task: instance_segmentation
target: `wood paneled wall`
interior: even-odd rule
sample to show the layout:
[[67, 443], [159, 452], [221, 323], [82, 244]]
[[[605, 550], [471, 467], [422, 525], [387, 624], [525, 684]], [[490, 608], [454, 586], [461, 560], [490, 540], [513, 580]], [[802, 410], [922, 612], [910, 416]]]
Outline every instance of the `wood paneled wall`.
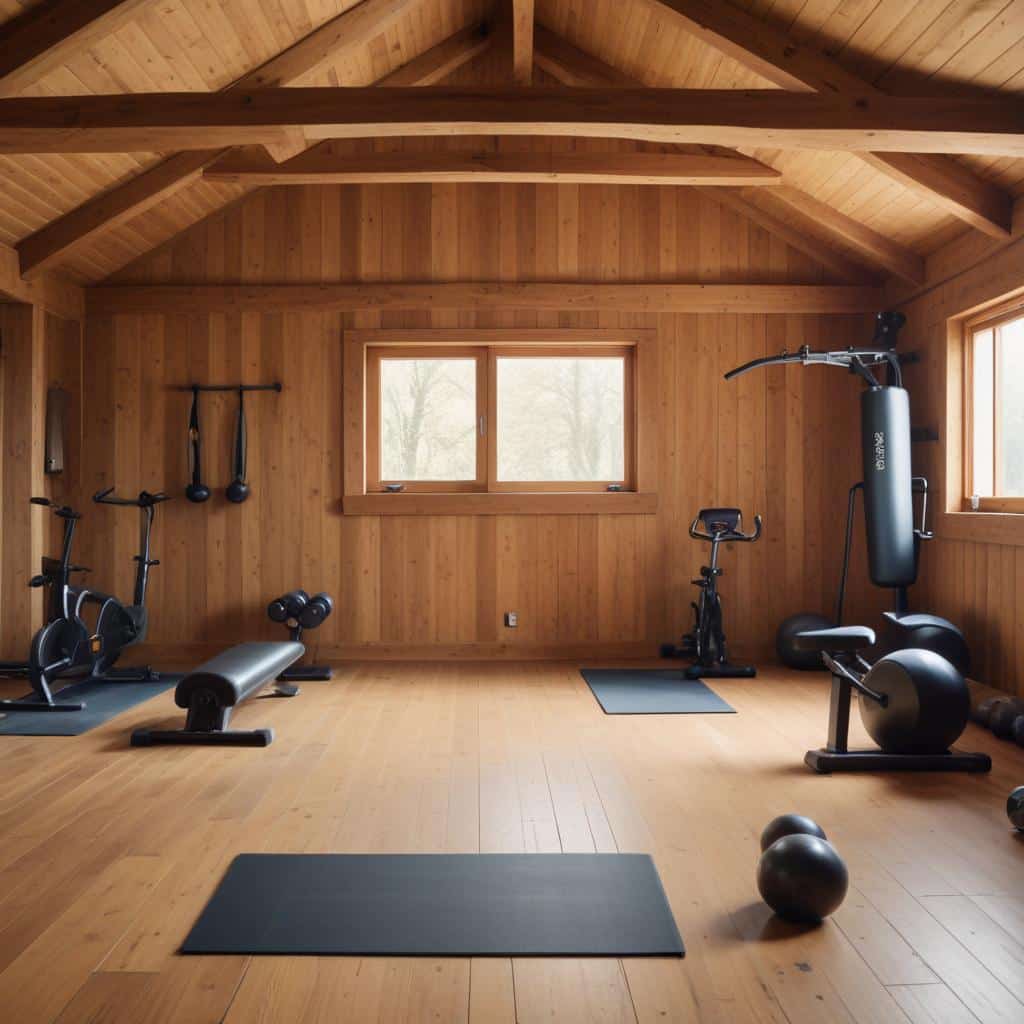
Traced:
[[957, 391], [946, 387], [951, 372], [957, 378], [957, 352], [951, 352], [958, 328], [950, 319], [1024, 289], [1024, 241], [1017, 240], [902, 306], [908, 316], [907, 347], [920, 349], [926, 358], [906, 373], [916, 423], [938, 427], [940, 442], [915, 446], [915, 467], [930, 476], [935, 494], [935, 539], [924, 551], [921, 578], [913, 599], [916, 607], [946, 616], [963, 627], [972, 647], [972, 675], [993, 687], [1024, 695], [1024, 516], [972, 514], [952, 511], [960, 493], [955, 468], [948, 469], [948, 458], [962, 443]]
[[[721, 372], [746, 359], [803, 343], [847, 343], [863, 336], [863, 318], [742, 315], [665, 315], [420, 310], [347, 314], [121, 315], [93, 319], [87, 324], [84, 386], [89, 396], [82, 467], [83, 492], [114, 483], [126, 492], [164, 487], [179, 498], [160, 509], [154, 550], [163, 563], [153, 574], [152, 640], [162, 648], [281, 635], [265, 618], [265, 602], [288, 588], [326, 589], [337, 598], [337, 613], [309, 642], [330, 656], [369, 652], [406, 655], [648, 653], [689, 625], [692, 577], [707, 551], [685, 535], [689, 520], [699, 506], [730, 502], [766, 516], [763, 541], [727, 554], [724, 590], [731, 637], [739, 648], [761, 653], [771, 645], [775, 623], [789, 611], [830, 606], [837, 568], [838, 522], [855, 469], [856, 391], [841, 375], [778, 369], [726, 384]], [[656, 515], [378, 517], [341, 515], [342, 333], [345, 328], [475, 327], [643, 327], [656, 329], [661, 382], [660, 507]], [[615, 187], [446, 185], [274, 189], [256, 192], [117, 278], [141, 283], [396, 280], [737, 281], [818, 283], [828, 274], [759, 228], [693, 190]], [[197, 380], [230, 381], [283, 380], [284, 394], [255, 396], [249, 403], [251, 501], [238, 507], [224, 501], [235, 399], [204, 395], [202, 419], [211, 502], [197, 507], [183, 500], [189, 396], [173, 388]], [[84, 555], [97, 568], [96, 581], [125, 592], [130, 584], [136, 527], [118, 510], [89, 508]], [[519, 612], [519, 629], [503, 628], [505, 610]]]
[[[59, 524], [43, 510], [30, 506], [28, 498], [42, 493], [56, 500], [68, 500], [79, 493], [81, 384], [80, 367], [81, 348], [79, 323], [50, 316], [39, 306], [23, 304], [0, 304], [0, 448], [3, 454], [0, 485], [0, 658], [13, 660], [27, 657], [29, 640], [42, 615], [42, 593], [28, 588], [28, 579], [39, 571], [42, 552], [57, 549], [61, 537]], [[43, 474], [46, 390], [48, 385], [65, 387], [72, 399], [68, 412], [67, 447], [68, 472], [45, 478]]]

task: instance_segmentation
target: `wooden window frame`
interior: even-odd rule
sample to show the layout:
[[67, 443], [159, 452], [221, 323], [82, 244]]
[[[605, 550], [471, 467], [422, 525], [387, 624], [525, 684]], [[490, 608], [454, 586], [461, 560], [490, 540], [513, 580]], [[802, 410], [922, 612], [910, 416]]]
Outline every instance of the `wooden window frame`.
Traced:
[[[651, 330], [523, 329], [461, 329], [387, 330], [346, 330], [343, 339], [343, 514], [582, 514], [603, 513], [650, 514], [658, 508], [655, 481], [659, 433], [656, 331]], [[379, 423], [379, 363], [388, 347], [426, 356], [452, 355], [455, 350], [472, 352], [478, 359], [478, 403], [484, 399], [488, 435], [496, 426], [496, 376], [498, 358], [532, 355], [624, 355], [627, 414], [625, 426], [625, 479], [621, 481], [571, 482], [496, 482], [496, 444], [478, 445], [478, 479], [471, 482], [406, 482], [402, 492], [389, 492], [377, 477], [379, 438], [370, 427]], [[606, 490], [608, 484], [621, 484], [623, 490]], [[481, 472], [481, 459], [486, 454], [488, 461]]]
[[[998, 352], [995, 333], [1005, 323], [1024, 319], [1024, 297], [1019, 297], [964, 320], [962, 326], [962, 425], [961, 450], [962, 466], [961, 495], [961, 510], [965, 512], [1024, 514], [1024, 496], [1001, 496], [979, 497], [976, 507], [972, 502], [974, 469], [974, 341], [976, 333], [991, 329], [993, 334], [994, 359]], [[998, 429], [994, 424], [993, 451], [993, 471], [994, 489], [998, 489], [998, 468], [999, 464]], [[999, 366], [994, 364], [993, 389], [997, 387]], [[993, 409], [997, 403], [993, 395]]]
[[[488, 407], [488, 390], [489, 384], [488, 361], [489, 350], [484, 346], [406, 346], [381, 345], [366, 347], [366, 426], [365, 437], [366, 493], [387, 493], [387, 485], [401, 482], [404, 492], [419, 493], [459, 493], [487, 491], [487, 446], [480, 443], [479, 418]], [[477, 421], [476, 476], [472, 481], [433, 480], [400, 481], [380, 478], [379, 425], [380, 377], [381, 363], [388, 358], [453, 358], [472, 359], [476, 364], [476, 417]]]

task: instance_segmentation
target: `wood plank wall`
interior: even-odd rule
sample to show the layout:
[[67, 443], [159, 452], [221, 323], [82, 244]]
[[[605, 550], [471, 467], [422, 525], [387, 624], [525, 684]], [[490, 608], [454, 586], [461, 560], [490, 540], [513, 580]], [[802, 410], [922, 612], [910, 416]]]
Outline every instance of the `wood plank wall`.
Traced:
[[[60, 320], [29, 304], [0, 304], [0, 448], [4, 457], [0, 473], [0, 653], [1, 659], [24, 659], [32, 631], [39, 623], [42, 610], [42, 592], [27, 588], [28, 579], [38, 572], [42, 552], [56, 549], [60, 539], [59, 523], [27, 502], [33, 494], [44, 494], [59, 501], [79, 493], [77, 473], [80, 438], [81, 383], [78, 369], [81, 356], [80, 328], [78, 322]], [[61, 476], [43, 477], [46, 383], [67, 388], [72, 400], [69, 411], [68, 450], [69, 471]]]
[[[920, 580], [913, 599], [915, 607], [949, 617], [964, 629], [972, 646], [973, 676], [994, 687], [1024, 696], [1024, 516], [991, 516], [950, 513], [953, 497], [960, 498], [959, 486], [947, 487], [947, 458], [951, 447], [963, 444], [956, 417], [956, 392], [947, 395], [947, 374], [958, 374], [955, 355], [947, 361], [950, 319], [1024, 289], [1024, 242], [1019, 241], [990, 255], [901, 307], [908, 314], [907, 347], [921, 350], [926, 357], [921, 364], [909, 368], [906, 375], [915, 423], [939, 427], [940, 443], [915, 445], [915, 467], [930, 477], [935, 495], [935, 540], [925, 549]], [[948, 399], [952, 399], [952, 415], [947, 423]]]
[[[856, 392], [841, 375], [776, 369], [726, 385], [720, 374], [740, 361], [803, 343], [847, 343], [863, 336], [863, 317], [721, 316], [447, 311], [340, 314], [126, 315], [93, 319], [87, 324], [84, 386], [89, 396], [82, 468], [83, 492], [114, 483], [126, 492], [164, 487], [180, 498], [161, 509], [154, 551], [163, 563], [153, 574], [152, 641], [179, 653], [282, 632], [264, 619], [267, 600], [288, 588], [327, 589], [338, 601], [336, 615], [309, 641], [325, 655], [647, 654], [689, 624], [690, 579], [707, 552], [684, 533], [699, 506], [730, 502], [765, 515], [765, 539], [726, 556], [729, 631], [737, 646], [760, 654], [770, 647], [776, 622], [789, 611], [829, 607], [837, 569], [838, 521], [855, 468]], [[660, 512], [652, 516], [351, 517], [341, 515], [341, 335], [344, 327], [649, 327], [657, 330], [661, 374]], [[828, 282], [827, 273], [741, 217], [690, 189], [551, 186], [423, 185], [271, 189], [254, 193], [117, 278], [138, 283], [483, 280]], [[216, 497], [201, 507], [183, 501], [189, 396], [171, 389], [192, 380], [234, 381], [283, 380], [284, 394], [255, 396], [249, 404], [251, 500], [240, 508], [225, 503], [234, 398], [208, 396], [202, 409], [207, 475]], [[136, 531], [120, 511], [90, 508], [84, 552], [101, 584], [128, 591]], [[505, 610], [519, 611], [518, 630], [502, 627]]]

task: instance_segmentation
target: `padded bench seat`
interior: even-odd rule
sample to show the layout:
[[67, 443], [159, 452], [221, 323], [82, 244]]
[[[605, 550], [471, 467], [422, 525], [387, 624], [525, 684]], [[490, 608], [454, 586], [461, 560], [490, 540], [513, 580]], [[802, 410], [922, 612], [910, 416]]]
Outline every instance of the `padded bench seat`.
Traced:
[[[240, 731], [227, 729], [233, 708], [253, 697], [305, 653], [304, 644], [285, 640], [281, 642], [250, 642], [237, 645], [222, 652], [185, 676], [175, 688], [175, 703], [187, 711], [185, 729], [168, 731], [136, 730], [132, 736], [132, 746], [148, 746], [156, 744], [194, 744], [268, 746], [273, 740], [273, 729]], [[278, 682], [274, 692], [266, 696], [291, 697], [299, 692], [298, 687]]]
[[853, 652], [872, 646], [876, 639], [874, 631], [870, 627], [860, 626], [846, 626], [799, 632], [794, 638], [794, 647], [799, 650], [816, 651], [832, 653]]

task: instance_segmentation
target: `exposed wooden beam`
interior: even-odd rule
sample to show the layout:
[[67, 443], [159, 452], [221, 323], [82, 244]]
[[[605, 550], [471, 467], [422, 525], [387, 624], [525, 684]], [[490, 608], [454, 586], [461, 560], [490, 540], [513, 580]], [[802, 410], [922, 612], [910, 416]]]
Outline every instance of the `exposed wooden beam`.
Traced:
[[[226, 153], [225, 148], [178, 153], [127, 181], [89, 200], [43, 227], [17, 245], [23, 275], [31, 277], [58, 263], [102, 233], [129, 221], [195, 180], [207, 166]], [[482, 25], [461, 32], [421, 55], [379, 83], [386, 84], [404, 74], [396, 84], [407, 85], [432, 82], [440, 72], [447, 73], [482, 50], [489, 40]], [[293, 47], [228, 88], [238, 88], [276, 81], [287, 85], [290, 74], [303, 75], [301, 62], [297, 60]], [[369, 30], [365, 12], [375, 9], [379, 17], [397, 17], [392, 6], [371, 8], [363, 3], [325, 25], [336, 36], [338, 23], [362, 10], [354, 35], [356, 39]], [[309, 59], [315, 61], [322, 47], [314, 46], [306, 51]]]
[[408, 62], [390, 74], [374, 83], [376, 87], [404, 87], [436, 85], [459, 68], [468, 63], [487, 50], [493, 44], [493, 37], [486, 23], [478, 23], [461, 30]]
[[324, 145], [280, 165], [261, 151], [233, 151], [203, 172], [207, 180], [260, 186], [353, 183], [435, 182], [530, 182], [609, 183], [663, 185], [768, 185], [780, 183], [782, 174], [773, 168], [737, 153], [636, 153], [502, 153], [491, 151], [461, 151], [416, 153], [334, 154]]
[[[883, 91], [843, 67], [833, 56], [814, 47], [794, 43], [789, 37], [753, 15], [722, 0], [712, 3], [701, 0], [647, 0], [653, 7], [698, 38], [774, 84], [788, 90], [813, 90], [848, 98], [886, 96]], [[1010, 237], [1013, 201], [1009, 194], [983, 179], [947, 156], [936, 153], [891, 153], [866, 151], [857, 154], [876, 169], [929, 198], [960, 219], [994, 237]]]
[[943, 151], [1024, 157], [1024, 105], [1003, 96], [843, 98], [821, 93], [791, 93], [780, 90], [582, 89], [504, 89], [400, 88], [383, 90], [370, 87], [233, 90], [211, 96], [192, 93], [164, 93], [109, 96], [20, 98], [0, 100], [0, 153], [140, 151], [280, 143], [283, 133], [302, 128], [308, 138], [488, 134], [620, 137], [663, 142], [863, 151]]
[[535, 31], [535, 61], [538, 67], [565, 85], [575, 87], [613, 87], [633, 88], [642, 87], [642, 83], [601, 60], [574, 46], [561, 36], [541, 26], [537, 25]]
[[916, 285], [925, 281], [925, 259], [916, 252], [894, 242], [889, 238], [803, 191], [784, 185], [767, 190], [764, 197], [752, 196], [758, 204], [771, 210], [775, 203], [786, 214], [799, 218], [801, 229], [811, 233], [824, 230], [831, 236], [838, 236], [871, 264], [882, 268]]
[[569, 311], [578, 310], [715, 313], [847, 314], [877, 311], [882, 297], [881, 288], [858, 286], [734, 284], [673, 284], [655, 283], [621, 284], [553, 282], [517, 283], [496, 282], [376, 283], [303, 285], [226, 285], [106, 286], [87, 289], [87, 308], [90, 314], [105, 315], [133, 312], [277, 312], [285, 310], [324, 312], [370, 309], [477, 308], [499, 309], [520, 308]]
[[151, 0], [48, 0], [0, 27], [0, 96], [12, 96], [32, 86], [47, 74], [66, 63], [79, 53], [116, 30], [137, 14]]
[[533, 82], [535, 5], [534, 0], [512, 0], [513, 56], [513, 77], [516, 85], [529, 86]]
[[645, 0], [664, 18], [773, 84], [785, 90], [827, 92], [838, 95], [878, 93], [874, 87], [847, 70], [829, 55], [810, 46], [800, 45], [768, 23], [725, 0]]
[[877, 279], [864, 264], [853, 259], [839, 246], [828, 231], [823, 232], [806, 217], [784, 217], [765, 209], [756, 202], [755, 190], [707, 187], [700, 190], [717, 202], [732, 209], [783, 241], [792, 248], [810, 257], [845, 280], [860, 283], [877, 283]]
[[388, 29], [399, 19], [422, 4], [425, 0], [363, 0], [299, 40], [289, 48], [234, 84], [231, 90], [281, 87], [302, 82], [355, 50], [361, 49]]
[[981, 178], [955, 159], [929, 154], [893, 153], [860, 153], [861, 159], [938, 205], [954, 216], [989, 236], [999, 239], [1011, 238], [1014, 201], [1011, 195], [992, 183]]
[[17, 246], [22, 276], [31, 279], [62, 261], [101, 234], [127, 222], [198, 179], [207, 165], [229, 152], [226, 148], [178, 153], [75, 208], [24, 239]]
[[80, 321], [84, 319], [85, 311], [84, 288], [57, 273], [42, 274], [36, 280], [28, 281], [21, 278], [17, 253], [9, 247], [0, 243], [0, 302], [6, 301], [38, 305], [59, 318]]

